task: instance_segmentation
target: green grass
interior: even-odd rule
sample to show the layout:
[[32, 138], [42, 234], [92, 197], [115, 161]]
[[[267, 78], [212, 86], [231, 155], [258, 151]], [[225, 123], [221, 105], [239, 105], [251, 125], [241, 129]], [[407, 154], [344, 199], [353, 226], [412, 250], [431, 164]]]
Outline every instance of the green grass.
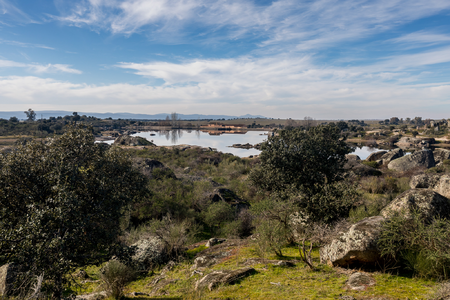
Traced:
[[[434, 281], [417, 278], [400, 276], [378, 272], [372, 274], [376, 281], [376, 285], [364, 291], [352, 291], [344, 289], [348, 275], [338, 269], [319, 264], [319, 256], [318, 249], [314, 249], [313, 254], [314, 263], [317, 267], [316, 271], [311, 271], [301, 262], [296, 262], [295, 267], [285, 267], [268, 264], [253, 264], [256, 272], [232, 285], [223, 285], [212, 291], [206, 290], [194, 291], [195, 282], [203, 276], [197, 274], [192, 276], [192, 259], [180, 263], [171, 271], [166, 274], [166, 278], [178, 280], [163, 288], [165, 295], [156, 298], [172, 297], [183, 299], [263, 299], [267, 300], [274, 299], [336, 299], [342, 295], [352, 296], [358, 299], [369, 299], [377, 297], [383, 297], [383, 299], [427, 299], [433, 292], [438, 284]], [[249, 258], [254, 258], [256, 252], [251, 244], [233, 250], [232, 255], [203, 273], [205, 275], [213, 270], [232, 269], [242, 268], [244, 261]], [[160, 271], [155, 271], [155, 273], [143, 274], [136, 280], [127, 286], [126, 294], [134, 291], [150, 294], [152, 290], [151, 282], [155, 277], [160, 275]], [[284, 259], [292, 259], [299, 260], [297, 246], [283, 247]], [[90, 267], [85, 270], [93, 277], [99, 267]], [[99, 284], [88, 285], [83, 291], [93, 291]], [[131, 299], [153, 299], [146, 295]], [[199, 247], [191, 250], [192, 253], [201, 251], [204, 247]], [[266, 259], [281, 259], [269, 254]]]

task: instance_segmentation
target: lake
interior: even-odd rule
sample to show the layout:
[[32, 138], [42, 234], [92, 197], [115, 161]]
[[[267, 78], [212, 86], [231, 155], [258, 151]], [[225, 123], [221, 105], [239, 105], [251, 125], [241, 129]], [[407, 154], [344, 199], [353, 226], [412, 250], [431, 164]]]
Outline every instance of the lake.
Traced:
[[[183, 144], [214, 148], [223, 153], [231, 153], [240, 157], [247, 157], [251, 155], [257, 155], [261, 152], [256, 149], [243, 149], [228, 147], [234, 144], [244, 144], [249, 143], [253, 145], [260, 143], [266, 140], [267, 138], [268, 131], [250, 131], [239, 133], [226, 133], [215, 135], [220, 131], [210, 131], [210, 132], [198, 130], [166, 130], [164, 131], [156, 131], [140, 132], [133, 135], [143, 137], [159, 146], [170, 146]], [[371, 153], [382, 150], [377, 148], [363, 146], [361, 147], [357, 147], [352, 154], [356, 154], [363, 160], [367, 158]]]
[[214, 135], [220, 131], [206, 132], [199, 130], [168, 130], [166, 131], [156, 131], [140, 132], [133, 135], [145, 138], [158, 146], [169, 146], [185, 144], [190, 145], [194, 145], [202, 147], [209, 147], [214, 148], [223, 153], [231, 153], [234, 155], [241, 157], [247, 157], [251, 155], [257, 155], [261, 152], [256, 149], [243, 149], [228, 147], [234, 144], [244, 144], [248, 143], [254, 145], [262, 142], [267, 139], [268, 131], [250, 131], [239, 133], [225, 133], [218, 135]]

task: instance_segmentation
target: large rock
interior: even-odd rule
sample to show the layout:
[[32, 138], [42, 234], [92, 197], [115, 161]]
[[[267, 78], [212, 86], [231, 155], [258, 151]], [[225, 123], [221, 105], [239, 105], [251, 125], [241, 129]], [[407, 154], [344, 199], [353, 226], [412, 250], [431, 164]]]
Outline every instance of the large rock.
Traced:
[[381, 174], [381, 172], [376, 169], [361, 163], [360, 160], [352, 159], [354, 160], [349, 160], [344, 164], [343, 168], [347, 173], [352, 174], [359, 176], [377, 176]]
[[367, 289], [368, 287], [373, 286], [377, 283], [376, 282], [375, 279], [371, 276], [365, 273], [359, 272], [355, 272], [349, 276], [349, 278], [346, 283], [346, 285], [349, 289], [354, 290], [362, 291]]
[[445, 197], [450, 199], [450, 175], [426, 174], [420, 174], [422, 175], [417, 175], [411, 178], [410, 183], [410, 187], [413, 189], [419, 188], [423, 188], [430, 189]]
[[385, 219], [381, 216], [372, 217], [366, 218], [354, 224], [345, 232], [343, 232], [329, 244], [324, 246], [320, 250], [320, 259], [321, 263], [326, 263], [332, 266], [341, 266], [345, 267], [350, 266], [360, 266], [376, 264], [380, 259], [380, 253], [377, 247], [377, 242], [381, 228], [381, 224]]
[[450, 150], [439, 148], [438, 148], [434, 150], [433, 153], [436, 165], [437, 164], [442, 162], [445, 160], [450, 159]]
[[197, 281], [195, 288], [197, 290], [208, 287], [207, 288], [211, 291], [220, 285], [225, 284], [232, 284], [241, 279], [255, 273], [255, 269], [251, 267], [241, 268], [243, 269], [234, 270], [230, 270], [214, 271]]
[[381, 211], [380, 214], [387, 219], [396, 213], [400, 213], [407, 218], [409, 217], [414, 210], [416, 210], [420, 212], [424, 218], [430, 220], [434, 217], [439, 216], [449, 218], [450, 216], [450, 200], [447, 198], [429, 189], [412, 189], [403, 193], [396, 198]]
[[389, 169], [402, 172], [412, 169], [420, 167], [427, 168], [435, 167], [435, 163], [433, 153], [431, 150], [420, 150], [422, 151], [417, 151], [410, 155], [405, 156], [394, 160], [389, 163], [388, 166]]
[[241, 199], [231, 190], [224, 188], [217, 188], [213, 190], [213, 192], [209, 194], [209, 197], [212, 202], [215, 202], [224, 201], [232, 206], [237, 208], [239, 210], [243, 209], [248, 208], [250, 207], [249, 203]]
[[133, 146], [150, 146], [154, 145], [153, 143], [144, 138], [140, 137], [135, 137], [127, 135], [123, 134], [125, 135], [120, 135], [119, 137], [115, 139], [114, 144], [114, 145]]
[[389, 152], [387, 151], [386, 151], [382, 150], [384, 151], [379, 151], [371, 153], [366, 159], [366, 161], [376, 161], [380, 160], [383, 155]]
[[421, 147], [421, 139], [417, 138], [409, 137], [403, 137], [399, 139], [399, 140], [395, 145], [402, 148], [406, 148]]
[[162, 240], [156, 237], [152, 237], [150, 238], [141, 240], [131, 246], [136, 248], [135, 253], [132, 257], [132, 262], [135, 267], [139, 270], [147, 270], [151, 269], [156, 266], [165, 263], [167, 260], [167, 254], [163, 244]]
[[384, 165], [388, 164], [392, 161], [399, 158], [403, 157], [404, 154], [402, 149], [400, 148], [396, 148], [398, 149], [394, 149], [382, 155], [379, 160], [378, 160], [380, 164], [384, 164]]
[[13, 294], [14, 290], [14, 284], [18, 274], [19, 270], [18, 266], [14, 264], [6, 264], [0, 267], [0, 296], [4, 296], [2, 297], [8, 296]]
[[143, 174], [151, 179], [155, 179], [172, 178], [176, 179], [176, 177], [173, 171], [162, 163], [156, 160], [151, 159], [135, 158], [134, 158], [133, 162], [134, 166], [138, 168]]
[[361, 161], [360, 157], [358, 155], [354, 154], [346, 154], [345, 156], [348, 161]]

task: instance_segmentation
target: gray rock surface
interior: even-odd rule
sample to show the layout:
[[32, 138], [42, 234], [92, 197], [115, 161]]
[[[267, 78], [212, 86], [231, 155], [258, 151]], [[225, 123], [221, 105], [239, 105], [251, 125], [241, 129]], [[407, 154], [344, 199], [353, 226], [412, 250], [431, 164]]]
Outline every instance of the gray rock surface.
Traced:
[[444, 174], [446, 175], [430, 174], [423, 174], [417, 175], [412, 177], [410, 181], [410, 186], [412, 189], [419, 188], [423, 188], [430, 189], [445, 197], [450, 199], [450, 175]]
[[212, 238], [210, 239], [209, 239], [205, 246], [208, 247], [208, 248], [216, 245], [226, 241], [226, 239], [216, 238]]
[[131, 146], [150, 146], [154, 145], [153, 143], [149, 141], [144, 138], [140, 137], [134, 137], [127, 135], [123, 134], [125, 135], [121, 135], [115, 139], [114, 144], [114, 145]]
[[346, 267], [350, 265], [356, 265], [375, 264], [380, 258], [380, 253], [377, 247], [377, 242], [381, 228], [381, 224], [385, 219], [381, 216], [375, 216], [373, 217], [366, 218], [354, 224], [345, 232], [343, 232], [329, 244], [324, 246], [320, 250], [320, 259], [321, 263], [326, 263], [332, 266], [341, 266]]
[[239, 198], [232, 190], [224, 188], [217, 188], [213, 190], [213, 192], [209, 194], [209, 197], [212, 202], [224, 201], [234, 207], [237, 207], [238, 210], [248, 208], [250, 205], [245, 201]]
[[344, 164], [343, 169], [349, 174], [353, 174], [359, 176], [377, 176], [381, 174], [377, 169], [371, 167], [361, 163], [360, 160], [349, 160]]
[[438, 148], [434, 150], [433, 153], [436, 165], [437, 164], [442, 162], [445, 160], [450, 159], [450, 150], [439, 148]]
[[132, 262], [138, 270], [148, 270], [167, 261], [167, 256], [164, 247], [163, 242], [159, 238], [155, 237], [150, 238], [141, 240], [131, 246], [137, 247], [135, 253], [132, 257]]
[[138, 157], [133, 159], [133, 165], [139, 169], [144, 175], [151, 179], [173, 178], [176, 179], [176, 177], [173, 171], [162, 163], [156, 160], [145, 158], [138, 158]]
[[239, 280], [248, 276], [255, 273], [255, 269], [251, 267], [246, 267], [241, 269], [235, 270], [230, 270], [214, 271], [205, 276], [196, 282], [195, 289], [198, 290], [203, 288], [207, 288], [211, 291], [216, 288], [220, 285], [225, 284], [232, 284]]
[[402, 149], [400, 148], [396, 148], [398, 149], [394, 149], [382, 155], [378, 162], [381, 164], [388, 164], [392, 161], [399, 158], [403, 157], [404, 154]]
[[404, 156], [400, 158], [394, 160], [389, 163], [388, 166], [389, 169], [402, 172], [412, 169], [420, 167], [427, 168], [435, 167], [435, 163], [433, 153], [431, 150], [420, 150], [422, 151], [417, 151], [410, 155]]
[[417, 138], [409, 137], [401, 137], [397, 143], [394, 144], [398, 146], [398, 147], [405, 148], [421, 147], [421, 139]]
[[355, 272], [349, 276], [349, 278], [346, 283], [346, 285], [349, 289], [354, 290], [362, 291], [367, 289], [368, 287], [373, 286], [377, 283], [376, 282], [374, 278], [368, 274], [360, 272]]
[[434, 191], [427, 189], [411, 189], [401, 194], [383, 209], [380, 213], [383, 217], [388, 218], [397, 212], [402, 214], [407, 218], [410, 216], [413, 210], [417, 210], [421, 213], [423, 217], [430, 220], [436, 216], [446, 217], [446, 218], [450, 217], [450, 200]]
[[346, 157], [348, 161], [361, 161], [360, 157], [358, 155], [354, 154], [346, 154], [345, 157]]
[[371, 153], [366, 159], [366, 161], [375, 161], [380, 160], [383, 155], [389, 152], [387, 151], [386, 151], [382, 150], [384, 151], [379, 151]]

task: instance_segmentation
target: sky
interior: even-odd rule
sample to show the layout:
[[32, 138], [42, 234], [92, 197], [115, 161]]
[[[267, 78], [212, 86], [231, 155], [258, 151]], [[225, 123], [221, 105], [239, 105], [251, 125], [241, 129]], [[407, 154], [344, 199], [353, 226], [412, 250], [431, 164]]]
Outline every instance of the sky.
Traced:
[[122, 112], [151, 114], [177, 112], [183, 114], [263, 115], [267, 117], [302, 119], [307, 116], [317, 119], [383, 119], [393, 117], [450, 118], [450, 0], [444, 0], [209, 0], [0, 0], [0, 111], [57, 110], [92, 112]]

